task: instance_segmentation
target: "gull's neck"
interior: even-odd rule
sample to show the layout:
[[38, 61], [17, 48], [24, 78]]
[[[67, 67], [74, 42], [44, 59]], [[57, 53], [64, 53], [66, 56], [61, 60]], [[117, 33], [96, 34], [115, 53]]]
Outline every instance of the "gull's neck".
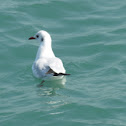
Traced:
[[35, 61], [36, 60], [37, 60], [41, 58], [52, 58], [56, 56], [54, 54], [51, 46], [51, 42], [46, 44], [43, 44], [47, 42], [42, 43], [42, 41], [39, 47], [37, 53]]

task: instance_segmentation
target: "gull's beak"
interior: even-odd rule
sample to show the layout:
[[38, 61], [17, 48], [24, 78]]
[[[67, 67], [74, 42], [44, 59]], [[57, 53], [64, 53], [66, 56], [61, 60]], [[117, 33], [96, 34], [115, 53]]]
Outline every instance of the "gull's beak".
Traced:
[[30, 37], [29, 40], [36, 39], [35, 37]]

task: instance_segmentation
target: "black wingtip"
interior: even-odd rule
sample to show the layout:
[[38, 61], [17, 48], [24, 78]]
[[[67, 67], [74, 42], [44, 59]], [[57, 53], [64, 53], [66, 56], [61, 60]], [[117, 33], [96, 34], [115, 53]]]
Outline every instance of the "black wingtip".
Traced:
[[54, 76], [58, 76], [65, 75], [63, 76], [70, 75], [72, 74], [60, 73], [54, 73], [53, 77]]

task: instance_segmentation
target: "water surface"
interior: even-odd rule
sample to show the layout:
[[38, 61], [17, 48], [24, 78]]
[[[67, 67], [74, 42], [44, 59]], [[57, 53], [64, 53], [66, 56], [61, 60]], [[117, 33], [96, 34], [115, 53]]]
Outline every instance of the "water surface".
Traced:
[[[73, 0], [69, 1], [65, 0], [46, 0], [30, 1], [6, 0], [1, 2], [0, 7], [0, 15], [1, 19], [0, 28], [0, 60], [1, 58], [0, 67], [0, 125], [3, 126], [42, 126], [53, 126], [51, 125], [60, 126], [118, 126], [126, 126], [125, 116], [126, 118], [126, 90], [125, 92], [126, 84], [126, 46], [125, 42], [126, 38], [125, 36], [126, 30], [126, 18], [125, 14], [126, 10], [126, 5], [125, 0], [121, 1], [115, 0], [79, 0], [77, 1]], [[36, 87], [42, 81], [33, 77], [31, 67], [36, 55], [39, 44], [35, 41], [28, 41], [28, 38], [32, 36], [41, 29], [48, 31], [52, 35], [53, 49], [56, 55], [62, 59], [67, 72], [72, 74], [65, 79], [67, 80], [46, 82], [43, 87]]]

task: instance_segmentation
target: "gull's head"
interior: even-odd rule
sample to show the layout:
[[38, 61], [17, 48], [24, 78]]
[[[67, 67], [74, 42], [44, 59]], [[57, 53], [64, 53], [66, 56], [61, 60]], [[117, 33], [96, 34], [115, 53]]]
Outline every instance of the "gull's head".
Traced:
[[29, 40], [35, 39], [39, 41], [41, 43], [45, 44], [50, 43], [51, 45], [51, 37], [49, 33], [43, 30], [41, 30], [34, 35], [34, 36], [29, 38]]

